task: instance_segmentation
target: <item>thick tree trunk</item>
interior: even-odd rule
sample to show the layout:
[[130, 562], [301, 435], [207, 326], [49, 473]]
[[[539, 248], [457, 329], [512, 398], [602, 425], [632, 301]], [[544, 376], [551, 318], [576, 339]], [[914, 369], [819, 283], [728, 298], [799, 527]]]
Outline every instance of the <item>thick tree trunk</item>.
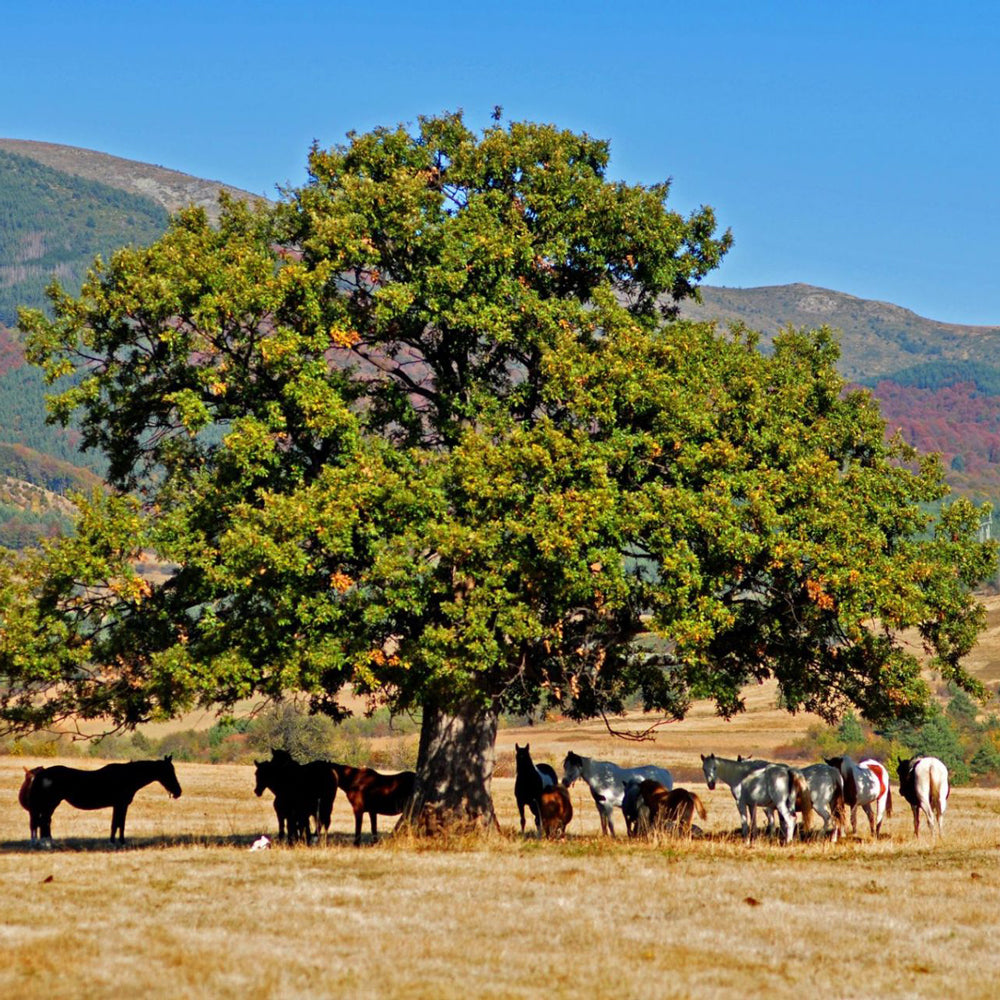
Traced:
[[491, 783], [495, 760], [495, 743], [498, 719], [495, 711], [472, 705], [464, 706], [453, 712], [446, 712], [433, 705], [425, 705], [418, 754], [416, 787], [413, 802], [404, 816], [418, 832], [431, 834], [448, 830], [492, 829], [496, 824], [491, 792]]

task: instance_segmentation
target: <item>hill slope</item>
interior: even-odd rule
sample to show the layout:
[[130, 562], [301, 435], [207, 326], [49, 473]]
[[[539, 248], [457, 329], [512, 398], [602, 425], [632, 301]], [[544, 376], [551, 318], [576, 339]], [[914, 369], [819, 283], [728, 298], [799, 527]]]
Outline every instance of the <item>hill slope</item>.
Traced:
[[721, 320], [724, 324], [739, 320], [764, 334], [762, 344], [768, 345], [776, 332], [787, 326], [814, 328], [824, 324], [841, 331], [841, 371], [848, 379], [863, 382], [928, 362], [971, 361], [990, 366], [1000, 366], [1000, 327], [963, 326], [923, 318], [909, 310], [888, 303], [861, 299], [847, 294], [803, 284], [742, 289], [706, 286], [702, 290], [703, 304], [684, 303], [681, 313], [692, 318]]

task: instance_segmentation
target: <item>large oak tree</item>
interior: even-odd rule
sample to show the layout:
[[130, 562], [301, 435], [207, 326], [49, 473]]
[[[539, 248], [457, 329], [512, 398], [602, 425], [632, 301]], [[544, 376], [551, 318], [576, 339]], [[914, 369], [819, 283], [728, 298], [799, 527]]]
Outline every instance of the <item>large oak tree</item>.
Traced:
[[[12, 725], [38, 726], [66, 714], [108, 717], [123, 725], [261, 694], [310, 693], [315, 708], [336, 715], [345, 684], [397, 711], [421, 710], [418, 800], [487, 818], [497, 714], [554, 705], [575, 718], [617, 714], [637, 691], [647, 708], [680, 719], [694, 696], [713, 696], [722, 714], [738, 712], [744, 684], [776, 676], [785, 706], [835, 715], [851, 703], [875, 720], [921, 708], [927, 697], [918, 660], [899, 632], [916, 627], [943, 674], [975, 691], [960, 662], [983, 623], [970, 587], [991, 569], [995, 551], [974, 541], [980, 514], [964, 500], [946, 506], [932, 532], [922, 505], [945, 495], [939, 464], [886, 439], [877, 407], [866, 393], [846, 392], [829, 332], [787, 331], [764, 357], [751, 334], [678, 320], [675, 309], [730, 247], [708, 207], [685, 218], [666, 208], [668, 188], [609, 182], [607, 143], [538, 124], [495, 125], [475, 135], [456, 114], [350, 137], [344, 146], [310, 153], [310, 181], [275, 207], [226, 203], [218, 228], [196, 209], [180, 213], [159, 242], [99, 260], [77, 299], [53, 289], [53, 314], [23, 313], [32, 356], [53, 380], [73, 376], [52, 400], [56, 418], [77, 421], [85, 444], [107, 455], [112, 492], [83, 502], [79, 531], [40, 556], [5, 568], [0, 584], [0, 711]], [[178, 567], [163, 584], [150, 587], [131, 567], [143, 549]]]

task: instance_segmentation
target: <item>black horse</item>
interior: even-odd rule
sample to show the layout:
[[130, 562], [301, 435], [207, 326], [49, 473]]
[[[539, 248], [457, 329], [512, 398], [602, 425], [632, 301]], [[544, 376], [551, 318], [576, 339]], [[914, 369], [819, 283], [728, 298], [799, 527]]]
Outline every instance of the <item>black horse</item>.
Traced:
[[110, 764], [93, 771], [61, 766], [44, 767], [35, 776], [27, 792], [27, 803], [33, 830], [37, 828], [42, 839], [51, 840], [51, 817], [56, 807], [64, 800], [76, 808], [87, 810], [112, 807], [113, 811], [110, 840], [114, 844], [117, 831], [120, 843], [124, 843], [124, 832], [127, 810], [138, 790], [158, 780], [172, 797], [177, 798], [182, 794], [170, 755], [161, 760], [141, 761]]
[[537, 832], [540, 838], [542, 829], [542, 820], [540, 802], [543, 790], [558, 785], [558, 778], [553, 768], [547, 764], [534, 764], [530, 752], [530, 743], [522, 747], [515, 743], [516, 762], [515, 797], [520, 816], [521, 832], [525, 832], [525, 815], [524, 808], [526, 804], [535, 818]]
[[318, 760], [303, 764], [296, 762], [287, 751], [272, 749], [272, 759], [268, 761], [255, 761], [256, 769], [255, 795], [261, 796], [266, 788], [274, 793], [274, 806], [279, 828], [279, 838], [283, 837], [288, 844], [303, 839], [308, 844], [310, 837], [310, 818], [315, 821], [317, 839], [322, 829], [327, 838], [331, 821], [332, 809], [338, 787], [337, 776], [330, 763]]

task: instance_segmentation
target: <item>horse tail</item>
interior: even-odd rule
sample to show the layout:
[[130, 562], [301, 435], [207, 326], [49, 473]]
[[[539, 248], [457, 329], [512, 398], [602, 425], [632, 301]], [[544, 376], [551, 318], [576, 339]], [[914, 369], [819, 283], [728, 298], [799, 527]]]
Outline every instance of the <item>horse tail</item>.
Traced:
[[833, 793], [831, 800], [831, 814], [838, 827], [842, 830], [846, 829], [847, 821], [847, 814], [842, 779]]
[[803, 831], [809, 829], [813, 809], [811, 798], [811, 791], [805, 778], [798, 770], [790, 768], [789, 773], [790, 782], [793, 790], [793, 799], [791, 811], [794, 814], [796, 808], [801, 802], [802, 824]]
[[707, 820], [707, 812], [703, 803], [699, 796], [695, 792], [690, 792], [690, 799], [696, 810], [702, 820]]

